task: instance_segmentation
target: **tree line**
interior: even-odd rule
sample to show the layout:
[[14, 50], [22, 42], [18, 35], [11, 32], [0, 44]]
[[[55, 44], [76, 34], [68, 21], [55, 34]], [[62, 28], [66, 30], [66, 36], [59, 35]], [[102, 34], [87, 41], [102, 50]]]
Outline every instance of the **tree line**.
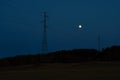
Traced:
[[7, 66], [22, 65], [33, 64], [48, 63], [77, 63], [81, 62], [96, 61], [120, 61], [120, 46], [111, 46], [113, 47], [103, 49], [102, 51], [98, 51], [94, 49], [82, 49], [66, 50], [58, 51], [46, 54], [29, 55], [23, 55], [12, 57], [8, 57], [6, 58], [0, 59], [0, 66]]

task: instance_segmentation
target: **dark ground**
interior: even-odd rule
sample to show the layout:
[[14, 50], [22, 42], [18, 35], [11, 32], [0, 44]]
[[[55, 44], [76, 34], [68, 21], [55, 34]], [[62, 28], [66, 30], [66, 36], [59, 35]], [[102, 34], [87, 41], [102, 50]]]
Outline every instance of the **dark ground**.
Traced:
[[9, 67], [1, 67], [0, 70], [0, 80], [115, 80], [113, 79], [118, 80], [120, 80], [120, 62], [87, 62], [85, 63], [45, 63], [34, 65], [19, 66]]

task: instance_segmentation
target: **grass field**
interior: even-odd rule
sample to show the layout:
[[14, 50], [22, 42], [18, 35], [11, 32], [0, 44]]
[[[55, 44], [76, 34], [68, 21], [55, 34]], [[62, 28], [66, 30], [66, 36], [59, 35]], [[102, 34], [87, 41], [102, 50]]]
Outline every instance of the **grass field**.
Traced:
[[120, 80], [120, 62], [92, 62], [88, 63], [65, 63], [67, 64], [63, 63], [51, 63], [51, 64], [49, 63], [37, 65], [32, 66], [34, 65], [23, 66], [11, 67], [7, 68], [9, 67], [4, 68], [6, 67], [0, 69], [1, 70], [0, 73], [0, 80], [115, 80], [113, 79], [118, 80]]

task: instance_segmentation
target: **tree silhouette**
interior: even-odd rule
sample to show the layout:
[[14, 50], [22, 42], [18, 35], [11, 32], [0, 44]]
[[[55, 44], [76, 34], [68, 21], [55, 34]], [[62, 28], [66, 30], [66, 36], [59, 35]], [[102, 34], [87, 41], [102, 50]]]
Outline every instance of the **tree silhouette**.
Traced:
[[4, 58], [5, 59], [0, 59], [0, 66], [7, 66], [22, 65], [33, 64], [48, 63], [72, 63], [81, 62], [96, 61], [119, 61], [120, 59], [120, 46], [111, 46], [113, 47], [102, 49], [104, 50], [100, 52], [94, 49], [82, 49], [66, 50], [58, 51], [46, 54], [29, 55], [24, 55], [12, 57]]

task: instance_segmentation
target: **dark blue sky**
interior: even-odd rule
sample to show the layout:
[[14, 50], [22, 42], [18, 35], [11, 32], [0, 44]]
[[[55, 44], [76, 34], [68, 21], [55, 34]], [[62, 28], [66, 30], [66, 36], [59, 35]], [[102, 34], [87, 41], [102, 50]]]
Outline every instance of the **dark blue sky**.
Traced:
[[[120, 5], [120, 0], [0, 0], [0, 52], [0, 57], [14, 56], [17, 55], [28, 54], [41, 53], [42, 29], [43, 12], [46, 11], [48, 16], [48, 24], [47, 22], [48, 28], [47, 27], [48, 33], [48, 40], [49, 52], [59, 50], [64, 50], [84, 48], [92, 48], [97, 49], [97, 38], [99, 33], [101, 37], [101, 47], [103, 48], [108, 47], [114, 45], [119, 45], [120, 43], [120, 36], [119, 38], [120, 32]], [[79, 24], [83, 25], [83, 29], [78, 29]]]

